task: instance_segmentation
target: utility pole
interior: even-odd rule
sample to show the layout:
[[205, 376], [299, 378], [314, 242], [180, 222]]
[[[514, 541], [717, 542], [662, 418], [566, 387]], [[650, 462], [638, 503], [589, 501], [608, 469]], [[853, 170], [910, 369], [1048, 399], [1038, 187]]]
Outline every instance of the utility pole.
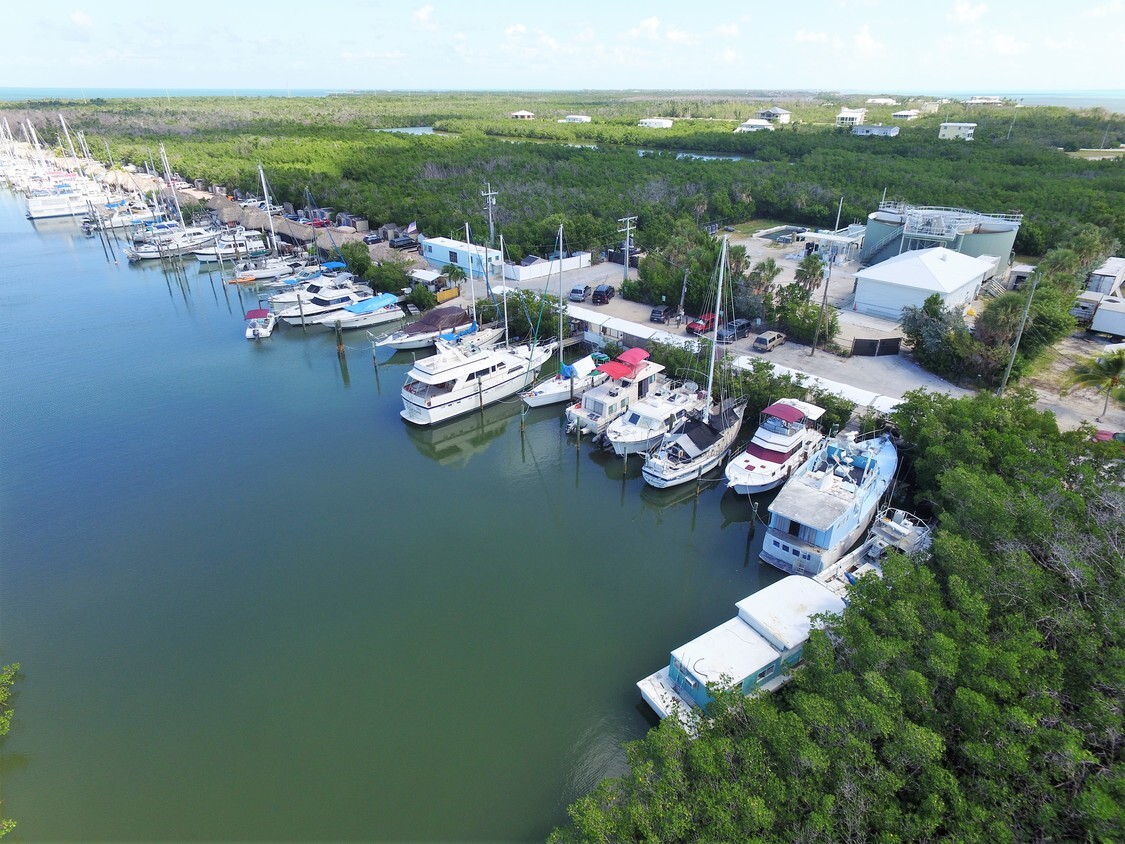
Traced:
[[489, 181], [486, 185], [486, 191], [482, 191], [481, 195], [485, 200], [485, 209], [488, 218], [489, 232], [489, 238], [488, 245], [491, 246], [495, 239], [495, 234], [493, 214], [493, 208], [496, 203], [495, 197], [498, 196], [498, 192], [493, 191]]
[[1022, 336], [1029, 314], [1031, 304], [1040, 276], [1038, 269], [1032, 274], [1032, 285], [1025, 306], [1018, 331], [1013, 344], [1012, 352], [1001, 383], [996, 394], [998, 398], [1002, 396], [1011, 372]]
[[834, 232], [838, 232], [840, 227], [840, 220], [842, 212], [842, 205], [844, 197], [842, 195], [839, 202], [838, 210]]
[[619, 228], [617, 233], [625, 233], [624, 247], [623, 276], [624, 281], [628, 281], [628, 271], [631, 255], [632, 243], [631, 236], [632, 228], [635, 224], [637, 220], [637, 216], [628, 216], [617, 220], [623, 224], [625, 228]]

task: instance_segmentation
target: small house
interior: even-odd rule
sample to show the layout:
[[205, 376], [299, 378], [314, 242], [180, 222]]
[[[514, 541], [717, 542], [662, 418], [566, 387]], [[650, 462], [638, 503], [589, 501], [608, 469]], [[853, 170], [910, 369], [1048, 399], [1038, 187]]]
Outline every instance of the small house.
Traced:
[[947, 122], [940, 123], [938, 138], [970, 141], [974, 139], [974, 133], [977, 123]]
[[567, 115], [562, 122], [571, 123], [591, 123], [591, 118], [586, 115]]
[[906, 306], [921, 307], [929, 296], [936, 293], [948, 309], [964, 309], [976, 298], [985, 278], [995, 271], [995, 259], [973, 257], [942, 247], [932, 247], [902, 253], [882, 262], [858, 271], [855, 275], [854, 310], [881, 318], [899, 320]]
[[750, 118], [738, 126], [733, 132], [738, 133], [764, 131], [774, 131], [775, 127], [768, 119], [756, 118]]
[[757, 113], [757, 118], [779, 124], [787, 124], [791, 123], [792, 113], [788, 110], [775, 106], [771, 106], [770, 108], [762, 110]]
[[509, 114], [510, 119], [521, 120], [533, 120], [536, 115], [532, 112], [524, 110], [519, 110]]
[[894, 112], [892, 115], [892, 119], [899, 120], [906, 120], [906, 121], [918, 119], [921, 112], [917, 109], [908, 109]]
[[672, 127], [673, 123], [672, 119], [662, 118], [646, 118], [639, 121], [638, 126], [646, 128], [652, 128], [667, 129]]
[[835, 120], [835, 125], [839, 127], [844, 126], [849, 127], [864, 124], [866, 116], [866, 108], [861, 108], [855, 109], [846, 107], [841, 109]]
[[899, 126], [875, 125], [857, 125], [852, 127], [851, 134], [859, 136], [896, 137], [899, 133]]
[[1084, 288], [1088, 291], [1097, 292], [1102, 294], [1115, 296], [1119, 294], [1125, 279], [1125, 257], [1111, 257], [1101, 266], [1089, 274]]

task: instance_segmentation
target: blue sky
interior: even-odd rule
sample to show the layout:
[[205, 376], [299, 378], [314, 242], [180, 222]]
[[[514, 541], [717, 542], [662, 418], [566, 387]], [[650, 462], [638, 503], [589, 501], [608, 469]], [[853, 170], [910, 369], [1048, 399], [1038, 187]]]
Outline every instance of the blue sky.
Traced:
[[180, 3], [57, 0], [11, 3], [3, 15], [7, 37], [0, 55], [0, 87], [64, 86], [169, 88], [494, 89], [765, 88], [905, 92], [1121, 89], [1125, 86], [1125, 0], [1094, 0], [1063, 3], [1034, 0], [803, 0], [799, 2], [717, 1], [705, 3], [614, 0], [521, 0], [419, 0], [324, 2], [191, 0]]

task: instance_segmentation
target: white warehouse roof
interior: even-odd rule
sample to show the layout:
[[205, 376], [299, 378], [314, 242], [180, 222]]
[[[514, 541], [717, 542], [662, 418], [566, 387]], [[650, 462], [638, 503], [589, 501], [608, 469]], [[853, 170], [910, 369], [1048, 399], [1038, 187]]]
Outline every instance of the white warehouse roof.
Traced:
[[994, 262], [972, 257], [941, 247], [908, 251], [855, 273], [857, 280], [863, 279], [938, 293], [953, 293], [970, 281], [978, 279], [994, 267]]

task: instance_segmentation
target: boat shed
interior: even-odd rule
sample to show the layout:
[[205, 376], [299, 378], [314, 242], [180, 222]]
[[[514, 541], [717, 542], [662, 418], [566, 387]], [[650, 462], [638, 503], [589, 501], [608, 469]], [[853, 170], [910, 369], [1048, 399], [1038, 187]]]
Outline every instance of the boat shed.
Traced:
[[973, 257], [942, 247], [908, 251], [875, 265], [861, 270], [855, 274], [856, 285], [853, 310], [881, 318], [900, 320], [905, 306], [921, 307], [928, 297], [936, 293], [948, 309], [966, 308], [977, 295], [986, 276], [995, 269], [994, 260]]

